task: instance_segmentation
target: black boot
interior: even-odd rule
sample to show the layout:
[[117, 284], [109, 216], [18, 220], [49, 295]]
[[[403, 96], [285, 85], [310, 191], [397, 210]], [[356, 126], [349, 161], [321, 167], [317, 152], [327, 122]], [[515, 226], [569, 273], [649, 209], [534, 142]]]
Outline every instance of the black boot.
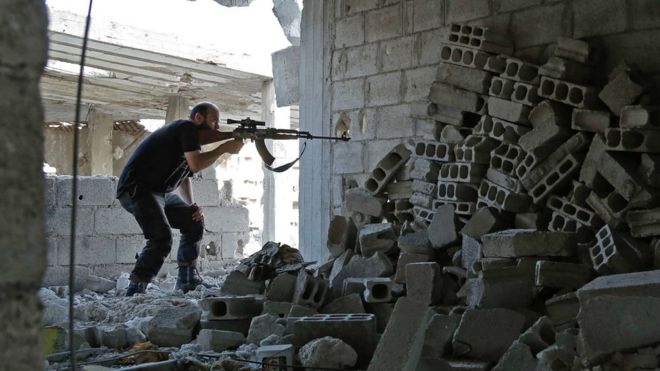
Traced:
[[145, 292], [150, 280], [146, 280], [139, 277], [132, 273], [130, 277], [130, 282], [126, 294], [127, 298], [136, 294], [141, 294], [145, 293]]
[[178, 276], [175, 288], [175, 290], [182, 290], [184, 294], [189, 291], [193, 290], [199, 285], [203, 285], [203, 281], [197, 270], [196, 265], [196, 260], [188, 263], [179, 263], [178, 268]]

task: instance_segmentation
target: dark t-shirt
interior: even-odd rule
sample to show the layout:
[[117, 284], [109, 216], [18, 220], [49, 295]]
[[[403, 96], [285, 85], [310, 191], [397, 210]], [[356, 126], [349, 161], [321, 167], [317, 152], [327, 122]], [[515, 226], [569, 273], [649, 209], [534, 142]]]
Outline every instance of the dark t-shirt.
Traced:
[[136, 186], [140, 190], [158, 193], [165, 193], [174, 191], [185, 178], [193, 175], [184, 157], [184, 152], [200, 150], [198, 131], [200, 129], [190, 120], [177, 120], [162, 127], [151, 134], [141, 142], [127, 162], [119, 178], [117, 189], [117, 197], [121, 196], [124, 192]]

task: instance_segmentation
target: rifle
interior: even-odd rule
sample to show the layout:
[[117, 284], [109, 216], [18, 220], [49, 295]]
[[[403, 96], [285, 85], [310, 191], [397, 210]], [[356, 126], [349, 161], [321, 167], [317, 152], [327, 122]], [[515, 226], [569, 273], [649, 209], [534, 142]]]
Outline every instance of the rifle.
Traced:
[[344, 133], [341, 137], [325, 136], [315, 136], [308, 132], [291, 129], [265, 128], [265, 122], [253, 120], [249, 118], [239, 120], [227, 119], [227, 124], [240, 126], [233, 131], [233, 137], [236, 139], [248, 139], [255, 143], [256, 148], [266, 168], [271, 171], [276, 172], [282, 172], [287, 170], [296, 163], [303, 154], [307, 144], [303, 142], [303, 148], [298, 158], [289, 163], [280, 166], [275, 168], [271, 166], [275, 159], [266, 147], [264, 139], [278, 140], [311, 139], [348, 141], [351, 139]]

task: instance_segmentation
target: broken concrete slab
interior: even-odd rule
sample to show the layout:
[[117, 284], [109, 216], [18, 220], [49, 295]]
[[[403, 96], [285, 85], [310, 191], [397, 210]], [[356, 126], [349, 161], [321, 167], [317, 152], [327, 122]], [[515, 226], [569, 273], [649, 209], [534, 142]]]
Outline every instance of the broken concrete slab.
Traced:
[[425, 326], [431, 313], [427, 305], [403, 297], [398, 300], [387, 326], [380, 340], [367, 370], [372, 371], [416, 371], [423, 347]]
[[492, 361], [497, 361], [518, 337], [522, 331], [525, 323], [525, 317], [517, 312], [507, 309], [497, 308], [493, 309], [476, 310], [470, 309], [466, 310], [454, 335], [452, 342], [453, 354], [459, 357], [466, 357]]
[[485, 257], [512, 257], [535, 256], [573, 256], [575, 253], [576, 245], [575, 236], [571, 234], [562, 232], [547, 232], [531, 230], [519, 230], [512, 229], [493, 233], [482, 236], [483, 248], [483, 253]]

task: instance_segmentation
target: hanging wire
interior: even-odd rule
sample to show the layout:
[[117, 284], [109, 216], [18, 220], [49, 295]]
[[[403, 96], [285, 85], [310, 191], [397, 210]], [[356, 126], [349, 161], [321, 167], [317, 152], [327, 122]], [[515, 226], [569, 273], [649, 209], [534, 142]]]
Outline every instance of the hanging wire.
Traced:
[[72, 370], [76, 370], [74, 323], [74, 295], [75, 273], [75, 246], [77, 209], [78, 169], [79, 136], [80, 114], [82, 95], [82, 90], [84, 75], [84, 70], [87, 45], [91, 20], [91, 15], [93, 0], [89, 0], [89, 5], [86, 18], [85, 29], [81, 53], [80, 70], [78, 78], [77, 95], [75, 109], [75, 115], [73, 135], [73, 162], [72, 170], [73, 174], [72, 195], [71, 223], [69, 265], [69, 337], [70, 359]]

